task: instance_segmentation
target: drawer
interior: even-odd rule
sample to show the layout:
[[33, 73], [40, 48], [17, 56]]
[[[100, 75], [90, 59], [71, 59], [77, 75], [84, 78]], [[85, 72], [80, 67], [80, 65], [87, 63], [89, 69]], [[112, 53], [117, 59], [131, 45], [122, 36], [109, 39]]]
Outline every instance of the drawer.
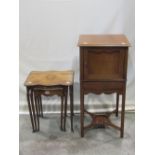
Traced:
[[41, 95], [48, 96], [57, 95], [61, 96], [65, 93], [64, 92], [63, 88], [36, 88], [35, 90], [34, 88], [34, 93], [37, 95]]
[[119, 92], [121, 93], [125, 84], [124, 82], [113, 82], [109, 81], [111, 82], [84, 82], [82, 85], [83, 89], [85, 93], [92, 93], [90, 92], [95, 93], [93, 92], [100, 93], [105, 92], [109, 93], [107, 92], [111, 93], [115, 92]]

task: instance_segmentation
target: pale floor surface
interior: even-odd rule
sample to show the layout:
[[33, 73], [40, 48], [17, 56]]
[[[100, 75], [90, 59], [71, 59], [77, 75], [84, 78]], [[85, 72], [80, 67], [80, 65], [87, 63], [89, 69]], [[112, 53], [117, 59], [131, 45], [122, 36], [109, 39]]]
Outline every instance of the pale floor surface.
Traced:
[[[29, 115], [20, 115], [20, 122], [19, 131], [20, 129], [19, 137], [20, 135], [19, 142], [19, 154], [22, 155], [135, 155], [135, 117], [134, 113], [126, 113], [125, 118], [125, 134], [123, 139], [119, 137], [120, 133], [114, 129], [110, 128], [100, 129], [93, 129], [86, 131], [84, 139], [80, 137], [80, 119], [79, 115], [74, 115], [74, 134], [70, 130], [70, 120], [68, 116], [66, 124], [67, 130], [68, 131], [64, 132], [60, 131], [59, 127], [60, 117], [59, 115], [51, 114], [45, 115], [45, 118], [40, 118], [40, 132], [32, 133], [31, 123]], [[117, 119], [115, 116], [110, 117], [114, 122], [118, 123], [120, 120], [120, 115]], [[85, 122], [89, 121], [88, 117]]]

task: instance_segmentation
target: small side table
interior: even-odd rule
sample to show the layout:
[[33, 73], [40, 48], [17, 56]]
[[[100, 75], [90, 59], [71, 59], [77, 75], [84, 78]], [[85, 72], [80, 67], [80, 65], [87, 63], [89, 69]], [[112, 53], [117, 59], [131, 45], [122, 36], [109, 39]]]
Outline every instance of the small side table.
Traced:
[[57, 95], [61, 97], [61, 122], [60, 126], [61, 130], [66, 130], [66, 126], [67, 106], [67, 102], [68, 90], [69, 88], [70, 100], [70, 109], [71, 117], [70, 115], [71, 121], [71, 130], [73, 133], [73, 90], [74, 72], [72, 71], [32, 71], [28, 76], [24, 84], [26, 87], [27, 93], [27, 97], [29, 112], [32, 126], [33, 132], [39, 131], [39, 116], [43, 117], [42, 99], [41, 97], [42, 95], [47, 96]]

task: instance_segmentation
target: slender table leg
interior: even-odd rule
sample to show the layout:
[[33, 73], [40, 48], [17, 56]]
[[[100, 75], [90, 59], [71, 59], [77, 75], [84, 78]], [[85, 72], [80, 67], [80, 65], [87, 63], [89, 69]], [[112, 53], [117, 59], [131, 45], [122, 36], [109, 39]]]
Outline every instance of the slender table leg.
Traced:
[[69, 86], [70, 98], [70, 111], [71, 117], [70, 115], [71, 119], [70, 117], [71, 121], [71, 131], [74, 132], [73, 127], [73, 114], [74, 108], [73, 110], [74, 106], [73, 108], [74, 105], [73, 100], [73, 85], [71, 85]]
[[40, 95], [38, 93], [36, 100], [38, 108], [39, 116], [42, 117], [42, 111], [41, 106]]
[[124, 134], [124, 124], [125, 110], [125, 102], [126, 92], [125, 89], [122, 95], [122, 105], [121, 118], [121, 128], [120, 137], [123, 138]]
[[116, 117], [118, 117], [118, 113], [119, 105], [119, 93], [117, 93], [116, 100]]
[[80, 115], [81, 119], [81, 121], [80, 119], [81, 123], [81, 137], [84, 137], [84, 93], [82, 89], [80, 91], [80, 113], [81, 117]]
[[34, 92], [35, 104], [36, 106], [40, 117], [40, 111], [41, 113], [40, 109], [39, 96], [37, 92], [36, 91]]
[[39, 98], [40, 106], [41, 116], [43, 119], [43, 111], [42, 102], [42, 98], [40, 94]]
[[33, 118], [35, 126], [35, 131], [37, 131], [37, 126], [36, 115], [36, 111], [35, 113], [36, 110], [35, 109], [34, 100], [33, 96], [34, 98], [33, 93], [33, 88], [31, 88], [30, 96], [31, 98], [31, 102], [32, 108]]
[[31, 121], [32, 127], [33, 132], [35, 132], [35, 128], [33, 118], [32, 109], [30, 101], [30, 90], [27, 86], [26, 91], [27, 89], [27, 99], [29, 111]]
[[63, 130], [63, 126], [62, 128], [63, 124], [63, 96], [61, 96], [61, 120], [60, 129]]
[[67, 109], [67, 101], [68, 91], [68, 87], [63, 88], [65, 89], [65, 102], [64, 115], [64, 131], [66, 131], [66, 123]]
[[36, 94], [35, 90], [33, 93], [35, 103], [36, 113], [36, 117], [37, 121], [36, 119], [37, 123], [37, 131], [39, 131], [40, 127], [39, 117], [40, 111], [38, 98], [38, 94]]

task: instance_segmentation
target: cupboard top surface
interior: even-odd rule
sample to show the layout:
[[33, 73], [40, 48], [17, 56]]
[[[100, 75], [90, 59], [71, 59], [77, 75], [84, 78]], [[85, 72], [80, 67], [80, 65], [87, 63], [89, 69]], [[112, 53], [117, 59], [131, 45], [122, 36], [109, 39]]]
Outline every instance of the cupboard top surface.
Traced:
[[128, 40], [125, 35], [119, 34], [111, 35], [113, 34], [109, 35], [96, 35], [92, 34], [94, 35], [88, 34], [90, 35], [80, 35], [78, 43], [78, 46], [82, 47], [97, 46], [117, 46], [126, 47], [130, 46], [130, 44]]

